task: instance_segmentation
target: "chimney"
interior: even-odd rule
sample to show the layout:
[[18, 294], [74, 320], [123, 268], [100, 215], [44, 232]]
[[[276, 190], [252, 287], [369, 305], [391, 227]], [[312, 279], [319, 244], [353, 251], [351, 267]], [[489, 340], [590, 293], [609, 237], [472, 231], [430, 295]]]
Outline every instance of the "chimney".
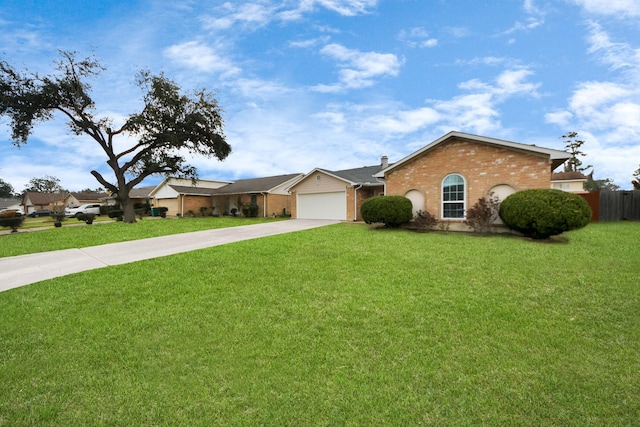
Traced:
[[382, 156], [381, 159], [381, 165], [382, 169], [383, 169], [387, 168], [389, 164], [387, 156]]

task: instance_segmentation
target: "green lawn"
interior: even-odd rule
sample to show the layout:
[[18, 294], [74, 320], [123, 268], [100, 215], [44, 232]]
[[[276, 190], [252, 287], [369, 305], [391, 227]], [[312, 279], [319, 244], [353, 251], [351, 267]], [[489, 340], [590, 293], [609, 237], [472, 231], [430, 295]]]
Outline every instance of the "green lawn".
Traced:
[[[21, 228], [18, 233], [0, 235], [0, 257], [13, 256], [45, 251], [85, 247], [117, 242], [121, 242], [165, 235], [245, 225], [282, 220], [284, 218], [245, 218], [223, 217], [202, 217], [178, 219], [174, 218], [163, 219], [159, 218], [139, 220], [134, 224], [127, 224], [113, 221], [104, 216], [97, 218], [94, 224], [88, 225], [74, 218], [65, 220], [61, 228], [53, 228], [53, 220], [49, 217], [32, 219], [27, 217], [25, 229]], [[49, 227], [48, 229], [31, 232], [26, 229], [33, 228]]]
[[361, 224], [343, 224], [216, 247], [190, 253], [86, 272], [0, 293], [0, 426], [120, 425], [372, 426], [387, 425], [631, 426], [640, 420], [640, 300], [638, 252], [639, 223], [593, 224], [548, 243], [503, 236], [480, 237], [466, 234], [376, 229]]

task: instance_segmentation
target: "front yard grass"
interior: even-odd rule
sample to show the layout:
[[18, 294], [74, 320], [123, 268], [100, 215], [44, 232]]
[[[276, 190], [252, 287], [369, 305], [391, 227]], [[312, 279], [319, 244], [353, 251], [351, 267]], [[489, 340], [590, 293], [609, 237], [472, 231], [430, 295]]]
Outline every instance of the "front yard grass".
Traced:
[[360, 224], [343, 224], [238, 243], [72, 275], [0, 293], [0, 425], [202, 425], [321, 425], [355, 425], [636, 426], [640, 417], [640, 299], [637, 243], [640, 239], [640, 223], [592, 224], [555, 243], [532, 242], [521, 238], [450, 233], [415, 233], [404, 230], [377, 230]]
[[[16, 233], [0, 235], [0, 257], [20, 255], [38, 252], [85, 247], [118, 242], [128, 241], [194, 231], [254, 224], [281, 220], [285, 218], [245, 218], [223, 217], [167, 218], [158, 218], [138, 220], [135, 224], [126, 224], [122, 222], [116, 222], [103, 215], [96, 218], [94, 224], [88, 225], [74, 218], [69, 218], [64, 221], [62, 227], [28, 232], [21, 229]], [[53, 219], [48, 217], [34, 219], [28, 218], [27, 223], [30, 228], [35, 224], [39, 227], [53, 225]]]

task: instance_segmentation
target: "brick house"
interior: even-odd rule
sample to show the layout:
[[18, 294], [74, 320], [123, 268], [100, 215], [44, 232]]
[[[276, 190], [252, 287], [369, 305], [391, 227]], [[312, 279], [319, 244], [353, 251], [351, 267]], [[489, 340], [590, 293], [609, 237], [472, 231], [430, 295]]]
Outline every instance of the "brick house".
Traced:
[[92, 192], [69, 192], [63, 201], [66, 207], [76, 206], [76, 207], [84, 204], [95, 203], [102, 203], [110, 196], [106, 193]]
[[551, 188], [552, 171], [571, 157], [567, 152], [563, 151], [458, 132], [451, 132], [379, 172], [376, 177], [385, 181], [385, 194], [405, 196], [412, 201], [414, 211], [427, 211], [441, 220], [457, 222], [464, 221], [466, 210], [475, 204], [477, 200], [492, 193], [501, 199], [517, 191], [538, 188]]
[[168, 207], [167, 216], [184, 216], [192, 213], [200, 216], [201, 208], [207, 208], [206, 214], [212, 213], [220, 215], [230, 214], [233, 208], [242, 215], [242, 208], [251, 204], [258, 205], [258, 216], [265, 217], [275, 214], [279, 216], [284, 212], [289, 213], [291, 209], [290, 195], [286, 189], [303, 174], [291, 174], [239, 180], [234, 182], [225, 181], [199, 180], [193, 182], [189, 179], [167, 178], [148, 194], [153, 207]]
[[164, 207], [168, 208], [167, 215], [174, 216], [183, 216], [191, 211], [195, 213], [199, 213], [201, 207], [211, 208], [212, 204], [211, 200], [212, 196], [216, 189], [229, 184], [229, 181], [196, 180], [184, 179], [171, 177], [167, 177], [151, 191], [148, 195], [153, 207]]
[[238, 180], [215, 190], [212, 194], [212, 205], [216, 214], [229, 214], [233, 208], [242, 214], [243, 207], [247, 207], [252, 204], [258, 207], [257, 216], [262, 217], [287, 215], [291, 214], [291, 196], [287, 190], [290, 185], [302, 176], [301, 173]]
[[377, 173], [390, 165], [386, 156], [381, 158], [381, 163], [377, 165], [343, 170], [331, 170], [316, 168], [304, 176], [289, 188], [292, 198], [292, 217], [300, 219], [361, 220], [360, 207], [363, 201], [370, 197], [384, 194], [384, 181], [375, 177]]
[[64, 202], [68, 194], [69, 193], [51, 193], [29, 192], [25, 192], [22, 199], [22, 203], [23, 211], [28, 214], [40, 209], [48, 209], [54, 211], [62, 211], [66, 206]]

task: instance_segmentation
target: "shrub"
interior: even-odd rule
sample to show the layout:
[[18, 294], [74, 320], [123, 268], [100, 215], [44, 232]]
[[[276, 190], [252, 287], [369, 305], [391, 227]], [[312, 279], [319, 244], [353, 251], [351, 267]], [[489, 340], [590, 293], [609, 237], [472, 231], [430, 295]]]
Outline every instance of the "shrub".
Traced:
[[151, 206], [148, 201], [144, 202], [138, 202], [134, 203], [134, 211], [136, 211], [137, 215], [140, 211], [140, 215], [147, 214], [151, 213], [150, 212]]
[[6, 211], [0, 214], [0, 227], [6, 227], [11, 228], [12, 232], [17, 232], [17, 229], [23, 224], [24, 220], [24, 216], [20, 215], [17, 211]]
[[361, 214], [363, 219], [367, 224], [376, 223], [382, 223], [388, 227], [397, 227], [408, 222], [413, 218], [411, 201], [407, 198], [402, 196], [375, 196], [364, 201], [361, 207]]
[[83, 221], [87, 224], [92, 224], [94, 220], [96, 215], [93, 213], [79, 213], [75, 216], [79, 221]]
[[162, 218], [166, 218], [168, 210], [168, 208], [166, 207], [158, 207], [157, 210], [159, 214]]
[[412, 221], [415, 228], [419, 230], [428, 230], [432, 229], [438, 225], [438, 219], [432, 214], [427, 211], [419, 210], [416, 216]]
[[62, 221], [66, 221], [66, 217], [63, 211], [54, 211], [51, 215], [51, 216], [54, 220], [54, 226], [57, 227], [61, 227], [62, 225]]
[[199, 209], [201, 214], [201, 216], [205, 216], [208, 209], [209, 208], [205, 206], [201, 206]]
[[488, 232], [495, 221], [498, 217], [500, 202], [498, 198], [494, 196], [488, 197], [490, 198], [484, 197], [480, 198], [471, 208], [466, 211], [466, 217], [465, 224], [472, 228], [475, 232], [482, 233]]
[[542, 239], [568, 231], [581, 228], [587, 225], [591, 218], [591, 209], [583, 198], [575, 194], [553, 189], [535, 189], [520, 191], [509, 196], [501, 203], [499, 214], [506, 225], [511, 228], [535, 239]]
[[124, 213], [122, 210], [120, 210], [114, 209], [116, 210], [112, 210], [107, 213], [108, 217], [112, 219], [116, 219], [118, 221], [123, 221], [123, 217]]

